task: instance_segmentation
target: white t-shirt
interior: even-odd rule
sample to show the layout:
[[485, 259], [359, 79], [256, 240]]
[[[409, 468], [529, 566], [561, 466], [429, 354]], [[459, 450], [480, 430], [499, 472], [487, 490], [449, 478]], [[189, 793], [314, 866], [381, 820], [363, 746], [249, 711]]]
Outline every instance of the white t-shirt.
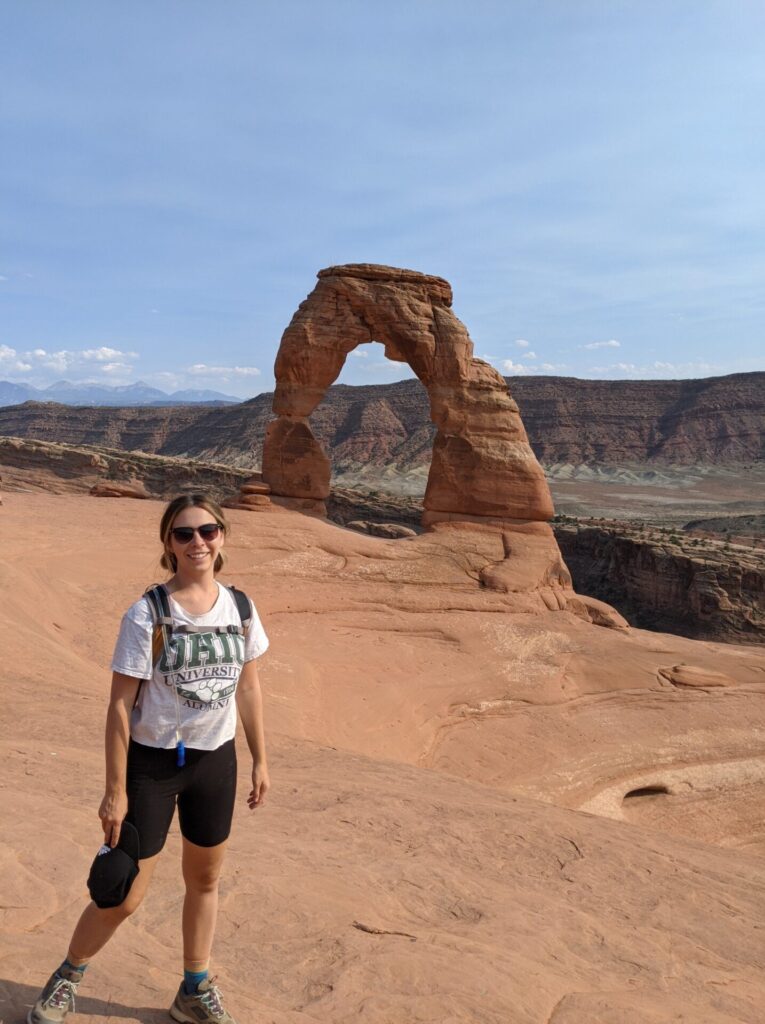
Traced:
[[[131, 736], [137, 743], [160, 748], [175, 748], [179, 718], [181, 739], [188, 748], [212, 750], [235, 736], [237, 718], [235, 692], [243, 664], [263, 654], [268, 646], [268, 640], [258, 615], [251, 601], [251, 619], [246, 636], [212, 632], [176, 633], [154, 667], [152, 661], [153, 620], [148, 599], [142, 596], [123, 616], [111, 666], [113, 671], [146, 681], [141, 687], [138, 700], [131, 717]], [[179, 625], [221, 627], [241, 624], [235, 599], [229, 590], [216, 581], [219, 596], [210, 611], [201, 615], [190, 615], [169, 595], [169, 603], [173, 622]]]

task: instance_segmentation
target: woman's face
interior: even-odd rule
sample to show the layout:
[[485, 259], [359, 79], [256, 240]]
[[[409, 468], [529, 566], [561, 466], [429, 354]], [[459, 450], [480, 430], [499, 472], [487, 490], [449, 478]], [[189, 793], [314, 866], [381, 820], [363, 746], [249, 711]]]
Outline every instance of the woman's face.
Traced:
[[[167, 551], [176, 558], [177, 571], [195, 575], [210, 571], [214, 566], [218, 553], [224, 544], [224, 531], [218, 528], [217, 536], [205, 538], [198, 530], [207, 526], [218, 526], [215, 516], [203, 507], [190, 507], [180, 511], [174, 519], [168, 541]], [[178, 539], [173, 531], [184, 528], [195, 528], [191, 540]]]

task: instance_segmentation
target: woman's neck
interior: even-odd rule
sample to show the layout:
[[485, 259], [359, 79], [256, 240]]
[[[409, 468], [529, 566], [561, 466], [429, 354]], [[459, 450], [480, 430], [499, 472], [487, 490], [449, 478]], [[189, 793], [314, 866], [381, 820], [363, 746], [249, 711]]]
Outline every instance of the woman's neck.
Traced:
[[202, 614], [211, 610], [217, 600], [219, 592], [218, 586], [213, 573], [206, 573], [198, 578], [190, 577], [181, 572], [176, 572], [166, 584], [167, 590], [182, 607], [192, 614]]

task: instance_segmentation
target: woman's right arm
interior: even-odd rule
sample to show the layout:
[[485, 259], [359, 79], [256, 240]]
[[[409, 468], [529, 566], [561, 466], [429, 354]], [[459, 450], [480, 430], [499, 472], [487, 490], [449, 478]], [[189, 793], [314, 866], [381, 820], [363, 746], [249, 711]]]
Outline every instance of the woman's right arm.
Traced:
[[118, 843], [122, 823], [127, 812], [126, 776], [128, 747], [130, 731], [130, 717], [141, 680], [114, 671], [112, 678], [111, 692], [106, 722], [105, 739], [106, 773], [105, 794], [98, 812], [104, 832], [104, 842], [113, 847]]

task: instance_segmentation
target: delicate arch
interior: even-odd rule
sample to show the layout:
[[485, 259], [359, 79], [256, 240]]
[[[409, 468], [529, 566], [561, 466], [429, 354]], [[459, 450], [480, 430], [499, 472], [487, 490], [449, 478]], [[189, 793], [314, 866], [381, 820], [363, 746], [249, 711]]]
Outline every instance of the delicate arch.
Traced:
[[331, 467], [325, 452], [312, 432], [307, 420], [339, 375], [348, 354], [360, 344], [381, 341], [388, 359], [407, 363], [428, 390], [431, 418], [437, 429], [425, 498], [425, 522], [463, 516], [545, 521], [553, 516], [552, 500], [544, 474], [531, 449], [515, 402], [510, 397], [504, 378], [489, 364], [473, 356], [473, 346], [464, 324], [451, 312], [452, 289], [446, 280], [409, 270], [369, 264], [350, 264], [320, 270], [316, 287], [299, 307], [283, 335], [275, 364], [276, 389], [272, 408], [277, 417], [267, 428], [263, 454], [263, 477], [274, 495], [322, 501], [329, 495]]

